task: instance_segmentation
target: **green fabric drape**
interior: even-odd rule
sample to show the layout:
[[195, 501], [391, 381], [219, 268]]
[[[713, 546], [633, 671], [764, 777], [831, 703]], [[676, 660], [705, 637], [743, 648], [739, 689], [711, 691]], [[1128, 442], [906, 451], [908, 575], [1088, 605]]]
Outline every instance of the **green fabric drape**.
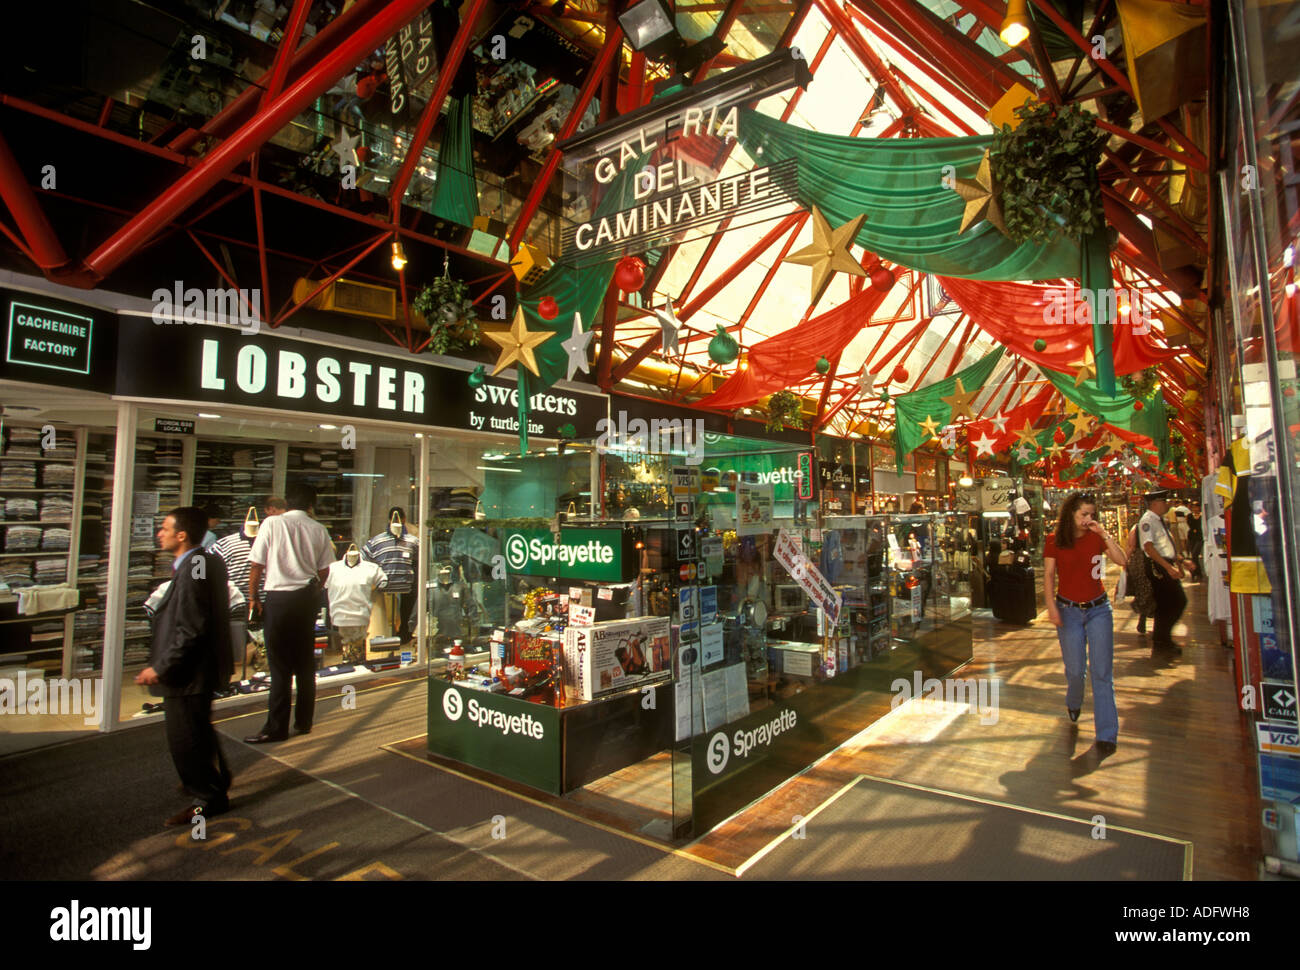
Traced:
[[807, 207], [816, 204], [835, 226], [865, 212], [868, 217], [855, 241], [866, 249], [903, 266], [934, 274], [994, 281], [1081, 278], [1081, 253], [1078, 241], [1064, 236], [1045, 246], [1013, 243], [985, 221], [958, 235], [965, 203], [943, 179], [974, 179], [982, 157], [993, 141], [990, 136], [930, 139], [865, 139], [816, 133], [748, 110], [740, 115], [739, 141], [758, 164], [770, 165], [790, 157], [798, 160], [797, 198]]
[[1074, 377], [1040, 367], [1041, 372], [1066, 398], [1106, 423], [1150, 437], [1156, 445], [1162, 465], [1172, 458], [1168, 435], [1168, 426], [1162, 398], [1158, 395], [1154, 401], [1144, 403], [1143, 411], [1134, 410], [1135, 397], [1124, 393], [1105, 395], [1092, 380], [1075, 387]]
[[[1093, 347], [1098, 387], [1103, 395], [1112, 396], [1116, 393], [1114, 362], [1112, 344], [1114, 335], [1112, 322], [1109, 318], [1110, 301], [1106, 299], [1093, 299], [1092, 304]], [[1092, 294], [1111, 293], [1113, 286], [1113, 277], [1106, 229], [1104, 228], [1085, 236], [1082, 254], [1081, 284], [1083, 292]]]
[[[584, 330], [592, 329], [612, 278], [618, 259], [614, 258], [604, 262], [579, 268], [557, 262], [535, 283], [520, 294], [528, 329], [532, 331], [550, 331], [561, 336], [545, 341], [535, 349], [540, 375], [540, 387], [548, 387], [567, 376], [567, 354], [561, 344], [572, 333], [573, 313], [580, 313]], [[621, 210], [633, 204], [634, 175], [642, 168], [643, 158], [628, 164], [613, 181], [609, 189], [596, 207], [593, 220]], [[552, 321], [544, 320], [537, 311], [539, 300], [548, 295], [555, 299], [560, 311]]]
[[895, 413], [894, 442], [898, 474], [902, 474], [906, 455], [929, 439], [930, 435], [920, 427], [919, 422], [933, 420], [941, 427], [950, 423], [953, 408], [939, 399], [950, 396], [955, 392], [957, 379], [961, 380], [965, 391], [970, 392], [984, 386], [997, 363], [1004, 356], [1005, 348], [999, 348], [968, 367], [943, 380], [916, 391], [894, 397]]
[[472, 96], [467, 95], [452, 100], [440, 149], [436, 169], [437, 175], [431, 210], [433, 215], [448, 219], [461, 225], [470, 226], [479, 214], [478, 198], [472, 149]]

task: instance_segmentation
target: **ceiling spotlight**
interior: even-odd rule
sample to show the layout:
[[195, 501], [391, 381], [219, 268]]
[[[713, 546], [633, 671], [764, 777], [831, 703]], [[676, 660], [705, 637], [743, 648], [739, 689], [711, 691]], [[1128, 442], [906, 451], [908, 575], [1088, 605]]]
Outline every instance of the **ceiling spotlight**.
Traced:
[[682, 43], [676, 30], [673, 15], [665, 0], [642, 0], [630, 7], [617, 18], [632, 48], [651, 59], [656, 59], [672, 51]]
[[391, 245], [392, 253], [391, 262], [394, 269], [400, 271], [404, 268], [408, 261], [402, 245], [401, 241], [395, 239]]
[[999, 36], [1004, 43], [1011, 47], [1017, 47], [1028, 38], [1030, 31], [1030, 23], [1027, 5], [1029, 0], [1009, 0], [1006, 16], [1002, 23]]

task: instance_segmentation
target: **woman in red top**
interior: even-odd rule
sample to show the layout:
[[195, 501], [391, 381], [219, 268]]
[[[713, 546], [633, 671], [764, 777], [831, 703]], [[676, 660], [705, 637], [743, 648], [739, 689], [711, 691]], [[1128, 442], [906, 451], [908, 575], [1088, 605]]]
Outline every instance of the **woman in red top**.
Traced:
[[1057, 627], [1067, 681], [1067, 709], [1071, 722], [1077, 722], [1083, 702], [1085, 672], [1090, 658], [1094, 708], [1094, 723], [1098, 749], [1103, 755], [1113, 753], [1117, 744], [1118, 720], [1113, 687], [1113, 616], [1103, 585], [1106, 556], [1123, 568], [1127, 560], [1123, 551], [1096, 519], [1096, 505], [1093, 495], [1072, 492], [1062, 504], [1056, 533], [1047, 537], [1044, 552], [1044, 577], [1048, 619]]

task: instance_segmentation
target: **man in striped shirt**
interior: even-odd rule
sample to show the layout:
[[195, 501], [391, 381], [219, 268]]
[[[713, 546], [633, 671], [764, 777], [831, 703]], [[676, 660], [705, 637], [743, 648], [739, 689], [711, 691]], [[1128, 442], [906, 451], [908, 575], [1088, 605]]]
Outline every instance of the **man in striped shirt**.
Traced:
[[[220, 557], [225, 564], [230, 581], [241, 591], [248, 592], [250, 567], [248, 556], [257, 534], [259, 524], [245, 521], [239, 532], [221, 538], [207, 547], [207, 551]], [[231, 626], [232, 647], [238, 660], [242, 653], [245, 666], [254, 663], [257, 647], [248, 636], [249, 624], [249, 612], [254, 608], [246, 600], [238, 604], [232, 603], [230, 620]], [[264, 503], [263, 512], [265, 519], [286, 511], [284, 500], [278, 497], [268, 497]], [[259, 604], [265, 604], [264, 579], [257, 591]]]

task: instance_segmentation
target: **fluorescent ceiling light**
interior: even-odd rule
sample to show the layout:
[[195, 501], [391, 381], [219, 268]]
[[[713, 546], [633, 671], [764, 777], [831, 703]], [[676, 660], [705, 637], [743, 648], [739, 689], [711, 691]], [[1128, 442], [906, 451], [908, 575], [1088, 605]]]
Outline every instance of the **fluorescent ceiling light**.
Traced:
[[475, 466], [479, 470], [509, 473], [521, 473], [521, 469], [508, 468], [504, 467], [484, 466]]
[[222, 416], [218, 414], [210, 413], [198, 412], [197, 417], [205, 419], [220, 419]]

